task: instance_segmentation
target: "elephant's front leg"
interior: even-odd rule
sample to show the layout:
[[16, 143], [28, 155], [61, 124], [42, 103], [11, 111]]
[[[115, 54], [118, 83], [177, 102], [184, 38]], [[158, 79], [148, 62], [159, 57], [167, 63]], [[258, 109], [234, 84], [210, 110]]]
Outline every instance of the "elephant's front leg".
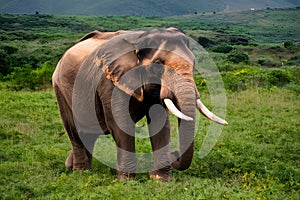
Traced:
[[171, 163], [169, 158], [170, 152], [170, 124], [169, 117], [165, 111], [161, 111], [161, 112], [156, 113], [152, 118], [148, 117], [149, 129], [150, 138], [153, 151], [154, 161], [153, 171], [151, 172], [150, 173], [150, 178], [153, 179], [160, 180], [168, 182], [172, 180], [172, 170]]
[[[106, 104], [104, 107], [105, 119], [107, 127], [112, 135], [115, 141], [117, 149], [117, 162], [116, 166], [117, 172], [117, 178], [120, 179], [134, 178], [135, 176], [137, 162], [135, 152], [135, 139], [134, 137], [135, 125], [131, 119], [128, 112], [126, 112], [126, 108], [124, 111], [122, 104], [115, 104], [115, 108], [113, 110], [110, 104]], [[116, 112], [111, 111], [115, 110]]]
[[[135, 138], [131, 134], [126, 132], [122, 130], [118, 127], [115, 127], [112, 134], [116, 143], [117, 149], [117, 178], [119, 179], [123, 179], [134, 178], [135, 176], [136, 166], [137, 162], [135, 152]], [[132, 126], [133, 130], [131, 133], [134, 133], [134, 126], [133, 128]]]
[[135, 139], [134, 137], [135, 125], [130, 116], [129, 107], [126, 103], [130, 96], [114, 87], [112, 83], [104, 78], [100, 84], [97, 92], [102, 104], [103, 112], [103, 116], [105, 119], [105, 125], [108, 130], [111, 134], [115, 141], [117, 148], [117, 162], [116, 166], [117, 172], [117, 179], [123, 179], [134, 178], [135, 176], [137, 162], [135, 152]]

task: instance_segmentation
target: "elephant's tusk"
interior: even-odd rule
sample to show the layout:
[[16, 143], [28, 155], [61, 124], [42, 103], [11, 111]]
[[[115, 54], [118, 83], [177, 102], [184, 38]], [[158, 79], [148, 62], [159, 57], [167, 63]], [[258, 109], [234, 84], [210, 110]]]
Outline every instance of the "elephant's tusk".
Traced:
[[193, 118], [189, 117], [185, 115], [180, 111], [177, 109], [173, 102], [169, 99], [164, 99], [164, 102], [166, 106], [169, 110], [172, 113], [177, 117], [184, 120], [189, 121], [193, 121]]
[[226, 126], [228, 125], [228, 122], [223, 119], [220, 118], [213, 113], [209, 110], [208, 109], [201, 101], [200, 99], [197, 99], [197, 109], [206, 117], [211, 120], [215, 122], [223, 125]]

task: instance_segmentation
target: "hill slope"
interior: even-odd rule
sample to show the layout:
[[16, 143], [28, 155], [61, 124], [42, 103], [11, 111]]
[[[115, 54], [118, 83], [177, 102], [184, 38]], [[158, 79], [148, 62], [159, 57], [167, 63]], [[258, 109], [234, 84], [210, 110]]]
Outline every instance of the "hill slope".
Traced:
[[37, 11], [44, 14], [72, 14], [95, 15], [111, 15], [122, 16], [126, 15], [149, 16], [167, 16], [188, 14], [196, 12], [207, 12], [229, 10], [247, 10], [251, 8], [259, 9], [268, 7], [273, 8], [293, 7], [300, 6], [300, 2], [297, 0], [213, 0], [209, 1], [203, 0], [188, 0], [184, 1], [180, 0], [173, 0], [171, 4], [169, 0], [122, 0], [121, 2], [117, 0], [104, 0], [100, 1], [86, 0], [53, 0], [49, 1], [33, 0], [0, 0], [0, 13], [28, 14], [32, 14]]

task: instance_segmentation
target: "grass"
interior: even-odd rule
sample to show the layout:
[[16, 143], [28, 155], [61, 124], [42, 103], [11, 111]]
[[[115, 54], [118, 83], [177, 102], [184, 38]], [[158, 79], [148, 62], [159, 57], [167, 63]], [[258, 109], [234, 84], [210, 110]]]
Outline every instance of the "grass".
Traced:
[[[299, 128], [300, 96], [290, 90], [274, 88], [268, 89], [255, 89], [228, 93], [227, 119], [230, 125], [224, 128], [221, 138], [211, 152], [203, 159], [198, 158], [198, 152], [209, 124], [208, 120], [201, 118], [200, 130], [195, 139], [196, 152], [191, 167], [184, 172], [173, 171], [174, 181], [166, 184], [148, 179], [148, 174], [138, 174], [136, 181], [115, 181], [115, 171], [95, 160], [90, 171], [74, 172], [65, 169], [64, 162], [70, 148], [70, 144], [61, 122], [56, 104], [55, 97], [53, 91], [39, 92], [14, 92], [2, 90], [0, 94], [0, 143], [1, 147], [0, 154], [0, 199], [121, 199], [299, 199], [300, 183], [300, 159], [298, 154], [300, 150]], [[203, 101], [209, 104], [208, 93], [203, 93]], [[138, 145], [139, 151], [146, 151], [142, 145]]]

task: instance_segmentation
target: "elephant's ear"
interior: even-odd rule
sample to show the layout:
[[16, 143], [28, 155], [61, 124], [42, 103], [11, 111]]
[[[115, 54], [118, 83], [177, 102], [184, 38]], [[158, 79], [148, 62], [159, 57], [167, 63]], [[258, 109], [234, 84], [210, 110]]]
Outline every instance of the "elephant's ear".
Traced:
[[142, 75], [141, 70], [143, 70], [139, 67], [139, 61], [136, 52], [135, 45], [129, 42], [121, 35], [115, 37], [106, 43], [100, 51], [98, 55], [103, 65], [102, 69], [107, 79], [111, 80], [114, 85], [126, 93], [134, 97], [139, 101], [143, 101], [144, 95], [143, 97], [142, 80]]

